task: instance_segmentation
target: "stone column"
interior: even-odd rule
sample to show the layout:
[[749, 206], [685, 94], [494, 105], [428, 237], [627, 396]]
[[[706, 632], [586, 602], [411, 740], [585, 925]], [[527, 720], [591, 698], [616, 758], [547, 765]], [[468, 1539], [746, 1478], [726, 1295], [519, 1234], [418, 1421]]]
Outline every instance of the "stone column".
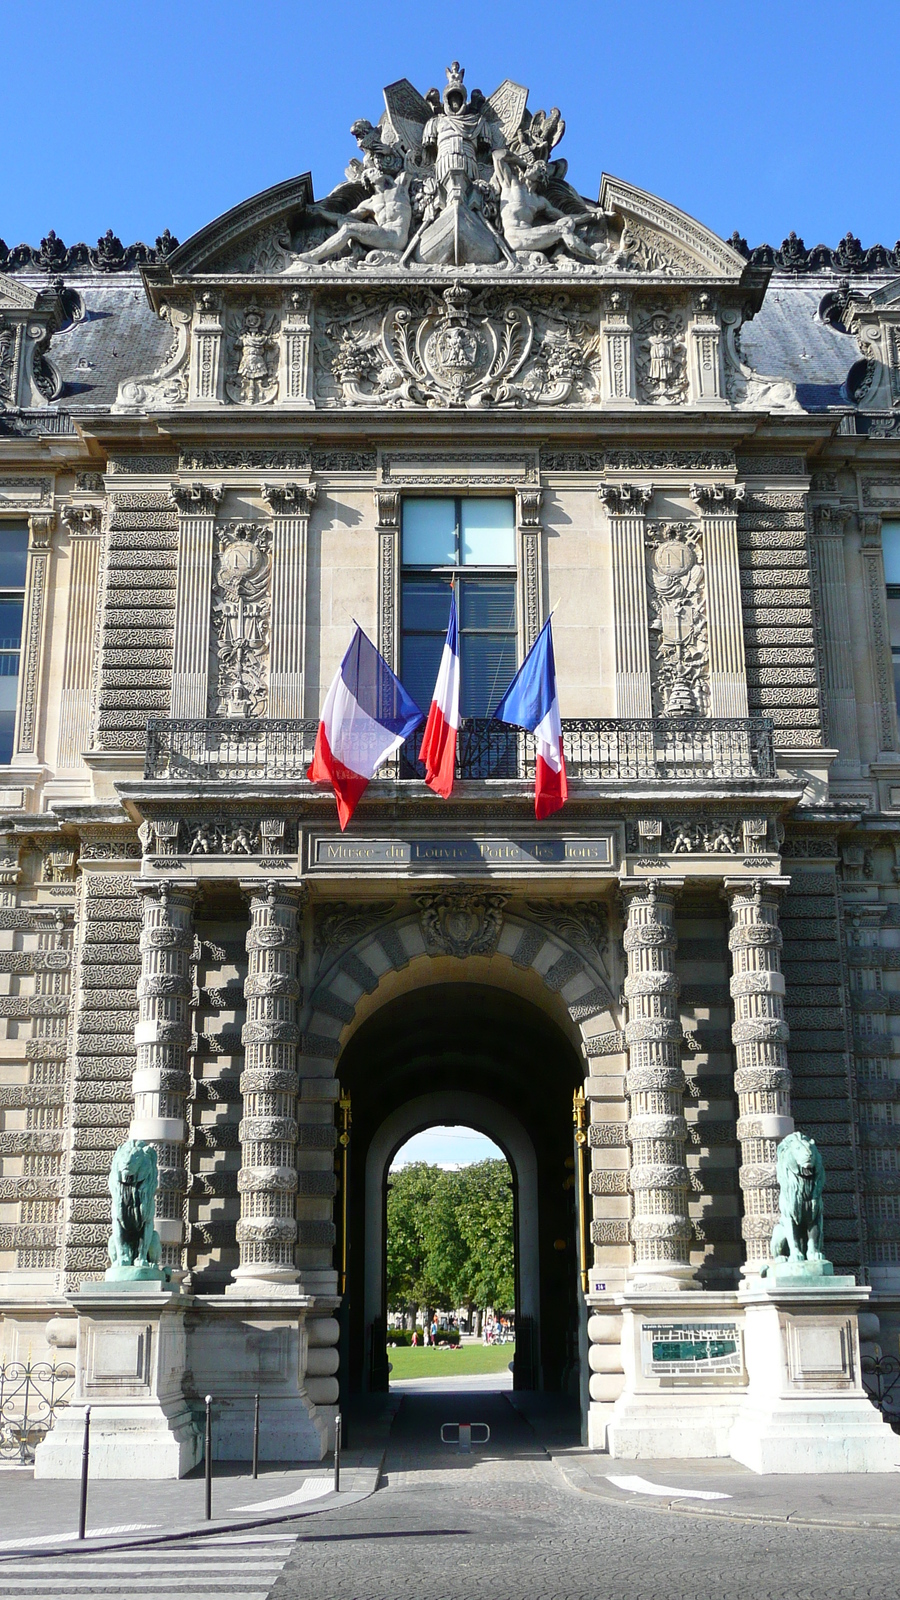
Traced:
[[602, 326], [601, 398], [604, 405], [618, 408], [636, 406], [636, 394], [634, 350], [634, 330], [632, 321], [630, 296], [621, 290], [615, 289], [610, 293]]
[[881, 518], [878, 514], [860, 517], [861, 555], [873, 680], [875, 724], [879, 754], [891, 754], [898, 749], [898, 720], [893, 675], [882, 545]]
[[539, 488], [517, 491], [518, 558], [520, 587], [522, 598], [520, 632], [523, 659], [537, 638], [543, 624], [542, 577], [541, 545], [542, 539], [541, 509], [543, 494]]
[[713, 718], [747, 718], [748, 703], [737, 536], [738, 507], [744, 495], [744, 485], [691, 485], [691, 497], [701, 509], [709, 634], [710, 714]]
[[96, 630], [97, 594], [100, 559], [102, 507], [75, 501], [62, 509], [61, 518], [70, 536], [70, 571], [62, 677], [59, 693], [60, 706], [57, 742], [57, 764], [60, 769], [81, 769], [82, 753], [90, 746], [91, 682], [96, 652]]
[[729, 945], [732, 955], [731, 991], [735, 1016], [732, 1031], [736, 1060], [735, 1086], [739, 1103], [738, 1137], [741, 1150], [740, 1184], [743, 1194], [742, 1232], [746, 1250], [745, 1273], [755, 1272], [768, 1256], [772, 1230], [779, 1214], [775, 1160], [777, 1143], [793, 1129], [786, 1044], [789, 1032], [784, 1019], [784, 979], [779, 966], [782, 937], [778, 924], [778, 899], [787, 879], [749, 882], [725, 879], [725, 891], [731, 914]]
[[224, 315], [216, 295], [205, 290], [195, 308], [192, 321], [189, 379], [189, 402], [200, 405], [223, 404], [225, 399], [224, 390], [225, 365], [224, 356]]
[[307, 540], [309, 519], [316, 496], [316, 484], [263, 484], [260, 490], [273, 515], [271, 619], [268, 714], [270, 718], [302, 719], [305, 676]]
[[649, 625], [646, 588], [644, 537], [646, 509], [652, 495], [651, 486], [602, 485], [598, 492], [609, 517], [611, 534], [615, 644], [615, 693], [616, 717], [623, 718], [649, 719], [652, 715], [649, 651]]
[[137, 985], [138, 1019], [135, 1029], [136, 1065], [133, 1077], [134, 1114], [128, 1137], [145, 1140], [156, 1148], [159, 1166], [157, 1221], [165, 1265], [181, 1268], [184, 1237], [183, 1211], [187, 1182], [185, 1159], [186, 1130], [185, 1107], [190, 1085], [188, 1053], [191, 1035], [193, 916], [197, 883], [152, 883], [136, 880], [136, 889], [142, 898], [141, 975]]
[[858, 773], [860, 758], [858, 722], [844, 548], [846, 512], [836, 507], [819, 506], [815, 509], [812, 548], [816, 569], [823, 616], [823, 675], [825, 679], [827, 731], [828, 737], [838, 750], [836, 766], [848, 766]]
[[706, 406], [727, 406], [729, 402], [723, 392], [722, 353], [722, 337], [718, 317], [710, 295], [702, 290], [695, 300], [688, 332], [688, 366], [690, 386], [690, 404]]
[[170, 716], [174, 718], [201, 719], [206, 717], [207, 705], [210, 643], [210, 607], [216, 510], [224, 495], [222, 484], [183, 484], [172, 483], [171, 497], [180, 514], [180, 535], [174, 630], [174, 652]]
[[296, 1169], [298, 1076], [297, 1067], [299, 981], [296, 976], [299, 950], [298, 917], [302, 891], [299, 886], [255, 883], [246, 887], [250, 896], [250, 925], [247, 937], [248, 971], [246, 982], [245, 1068], [241, 1080], [244, 1116], [240, 1124], [241, 1166], [238, 1183], [241, 1200], [241, 1219], [236, 1229], [241, 1259], [228, 1293], [272, 1293], [272, 1285], [295, 1285], [300, 1275], [295, 1265], [297, 1173]]
[[399, 609], [401, 496], [398, 490], [375, 490], [378, 544], [378, 649], [395, 672], [399, 670], [399, 650], [398, 627]]
[[672, 965], [675, 947], [674, 904], [681, 883], [648, 881], [623, 884], [627, 918], [624, 940], [628, 971], [624, 988], [627, 1005], [625, 1036], [628, 1055], [626, 1090], [630, 1103], [628, 1135], [632, 1156], [630, 1183], [635, 1206], [631, 1232], [636, 1258], [628, 1276], [655, 1288], [677, 1290], [692, 1285], [694, 1276], [690, 1263], [689, 1178], [685, 1162], [686, 1126], [683, 1103], [685, 1082], [681, 1064], [682, 1033], [678, 1008], [679, 984]]
[[312, 353], [312, 298], [309, 293], [294, 289], [289, 295], [287, 305], [283, 311], [279, 347], [279, 384], [277, 406], [313, 407], [314, 401], [311, 391], [313, 370]]

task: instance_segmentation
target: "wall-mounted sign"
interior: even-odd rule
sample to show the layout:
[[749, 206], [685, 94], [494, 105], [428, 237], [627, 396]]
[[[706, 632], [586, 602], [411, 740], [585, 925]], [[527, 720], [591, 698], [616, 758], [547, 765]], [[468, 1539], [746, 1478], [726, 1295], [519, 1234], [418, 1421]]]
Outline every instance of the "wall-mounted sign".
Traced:
[[741, 1376], [744, 1371], [740, 1328], [736, 1322], [691, 1322], [681, 1321], [643, 1323], [641, 1327], [642, 1364], [644, 1375], [663, 1377]]
[[469, 836], [450, 838], [366, 839], [335, 836], [313, 837], [310, 842], [310, 867], [327, 869], [402, 868], [414, 869], [429, 868], [443, 869], [484, 867], [526, 869], [564, 867], [568, 870], [611, 868], [614, 862], [612, 834], [589, 838], [537, 837], [512, 838]]

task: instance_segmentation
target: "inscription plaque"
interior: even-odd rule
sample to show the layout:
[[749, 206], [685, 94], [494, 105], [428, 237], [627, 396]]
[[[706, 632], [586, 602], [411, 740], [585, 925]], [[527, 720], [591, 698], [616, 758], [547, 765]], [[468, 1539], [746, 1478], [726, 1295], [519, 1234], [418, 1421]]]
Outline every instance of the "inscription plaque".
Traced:
[[489, 867], [544, 868], [564, 865], [567, 869], [609, 868], [613, 863], [612, 836], [585, 838], [509, 838], [466, 836], [450, 839], [351, 839], [319, 836], [311, 840], [310, 867], [338, 869], [392, 866], [401, 868], [442, 867]]

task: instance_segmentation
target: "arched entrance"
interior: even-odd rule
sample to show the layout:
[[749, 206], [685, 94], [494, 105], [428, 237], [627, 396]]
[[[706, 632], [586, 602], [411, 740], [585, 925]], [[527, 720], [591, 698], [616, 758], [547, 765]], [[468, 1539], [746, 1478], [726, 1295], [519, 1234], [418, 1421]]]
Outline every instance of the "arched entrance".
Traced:
[[578, 1355], [578, 1302], [574, 1187], [572, 1181], [572, 1094], [584, 1073], [573, 1045], [542, 1009], [519, 995], [480, 982], [437, 982], [418, 987], [385, 1003], [358, 1028], [340, 1058], [339, 1076], [354, 1105], [350, 1169], [350, 1246], [348, 1262], [346, 1380], [351, 1390], [386, 1388], [384, 1257], [386, 1178], [392, 1156], [412, 1133], [437, 1122], [463, 1122], [486, 1134], [504, 1150], [513, 1174], [516, 1224], [517, 1340], [515, 1383], [522, 1388], [566, 1389], [575, 1386]]

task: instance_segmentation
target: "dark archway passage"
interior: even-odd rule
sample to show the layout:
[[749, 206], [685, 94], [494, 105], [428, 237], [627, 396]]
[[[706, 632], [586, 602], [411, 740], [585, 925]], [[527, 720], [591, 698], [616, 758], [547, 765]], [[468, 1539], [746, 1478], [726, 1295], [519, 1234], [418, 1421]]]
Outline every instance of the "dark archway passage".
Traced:
[[[518, 1122], [533, 1147], [528, 1202], [536, 1208], [537, 1314], [532, 1320], [518, 1315], [515, 1386], [559, 1390], [574, 1386], [578, 1353], [578, 1315], [576, 1241], [572, 1176], [572, 1093], [583, 1078], [583, 1068], [572, 1045], [539, 1007], [509, 992], [486, 985], [454, 982], [427, 985], [385, 1004], [358, 1029], [341, 1058], [338, 1077], [352, 1099], [353, 1129], [350, 1160], [348, 1289], [345, 1316], [346, 1340], [341, 1379], [348, 1392], [388, 1388], [383, 1322], [367, 1314], [365, 1290], [366, 1240], [374, 1222], [366, 1203], [366, 1164], [371, 1145], [386, 1120], [411, 1102], [438, 1094], [470, 1105], [475, 1096]], [[518, 1220], [522, 1175], [513, 1150], [504, 1147], [514, 1175]], [[486, 1118], [480, 1130], [504, 1144]], [[407, 1125], [395, 1144], [399, 1146], [415, 1128]], [[385, 1207], [383, 1183], [375, 1203]], [[479, 1126], [466, 1111], [458, 1119]], [[378, 1234], [384, 1239], [383, 1209]], [[435, 1119], [423, 1115], [422, 1127]]]

